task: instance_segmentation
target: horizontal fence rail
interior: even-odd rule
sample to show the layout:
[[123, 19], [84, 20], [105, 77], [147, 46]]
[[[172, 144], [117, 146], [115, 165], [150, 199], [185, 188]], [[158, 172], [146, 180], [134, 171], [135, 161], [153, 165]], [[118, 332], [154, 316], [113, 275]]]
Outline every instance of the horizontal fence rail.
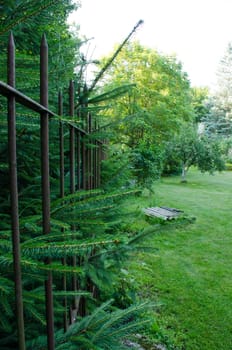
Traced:
[[[15, 76], [15, 48], [13, 35], [10, 33], [8, 48], [8, 79], [7, 83], [0, 81], [0, 95], [6, 97], [8, 102], [7, 112], [8, 116], [8, 152], [10, 185], [11, 219], [12, 241], [13, 247], [12, 251], [14, 266], [15, 301], [17, 325], [18, 350], [26, 350], [25, 335], [25, 324], [23, 296], [20, 243], [18, 182], [17, 149], [16, 107], [23, 106], [36, 113], [40, 116], [40, 141], [41, 163], [42, 231], [45, 236], [51, 232], [51, 216], [50, 211], [51, 193], [50, 174], [52, 170], [50, 165], [49, 152], [50, 137], [49, 133], [51, 121], [56, 120], [58, 133], [56, 141], [59, 155], [59, 174], [60, 190], [59, 197], [63, 198], [65, 193], [73, 194], [77, 191], [94, 189], [100, 187], [100, 165], [103, 158], [102, 142], [96, 139], [86, 140], [93, 130], [93, 123], [91, 115], [86, 112], [84, 117], [86, 129], [81, 128], [76, 124], [75, 109], [75, 99], [74, 82], [70, 80], [69, 93], [69, 118], [67, 122], [63, 117], [63, 93], [59, 91], [57, 100], [58, 110], [57, 114], [50, 110], [48, 104], [48, 46], [44, 35], [41, 42], [40, 51], [40, 104], [16, 89]], [[45, 279], [45, 302], [47, 333], [47, 345], [49, 350], [55, 350], [54, 327], [53, 290], [53, 276], [50, 270]], [[64, 330], [66, 331], [75, 318], [79, 307], [84, 312], [79, 300], [75, 295], [72, 305], [68, 305], [67, 300], [64, 296]], [[64, 147], [64, 139], [69, 137], [69, 161], [66, 157]], [[70, 173], [69, 190], [65, 186], [65, 173]], [[67, 279], [64, 273], [62, 282], [63, 290], [67, 290]], [[72, 285], [73, 291], [77, 291], [78, 283], [74, 275]], [[77, 259], [74, 254], [71, 263], [75, 269], [77, 265]], [[51, 258], [47, 258], [43, 263], [52, 264]], [[63, 266], [68, 263], [66, 259], [62, 259]], [[69, 131], [68, 137], [64, 129]], [[76, 226], [72, 226], [73, 232]]]

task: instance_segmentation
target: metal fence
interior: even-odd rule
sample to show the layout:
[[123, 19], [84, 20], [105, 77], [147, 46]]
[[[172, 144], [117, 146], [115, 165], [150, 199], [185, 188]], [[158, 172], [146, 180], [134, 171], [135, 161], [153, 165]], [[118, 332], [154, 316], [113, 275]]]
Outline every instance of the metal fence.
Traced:
[[[91, 134], [93, 127], [93, 123], [90, 115], [86, 112], [85, 119], [85, 128], [81, 128], [76, 125], [74, 121], [65, 121], [62, 119], [63, 111], [63, 97], [61, 92], [58, 93], [57, 114], [50, 110], [48, 104], [48, 47], [45, 36], [42, 38], [40, 50], [40, 103], [39, 103], [18, 91], [15, 86], [15, 48], [13, 35], [11, 34], [9, 39], [8, 48], [8, 62], [7, 66], [8, 74], [8, 79], [7, 83], [0, 81], [0, 95], [7, 97], [8, 131], [8, 142], [10, 189], [9, 187], [11, 206], [11, 216], [14, 272], [15, 280], [15, 293], [16, 315], [18, 327], [18, 350], [25, 350], [24, 310], [23, 299], [20, 243], [19, 211], [17, 157], [16, 116], [16, 106], [20, 105], [40, 115], [41, 182], [42, 206], [42, 228], [45, 235], [50, 233], [50, 203], [51, 199], [50, 186], [49, 141], [49, 125], [53, 118], [60, 116], [59, 127], [59, 134], [57, 146], [59, 150], [60, 173], [60, 192], [59, 196], [63, 198], [65, 191], [65, 183], [64, 172], [65, 166], [64, 143], [64, 128], [68, 128], [69, 146], [69, 170], [70, 174], [69, 193], [72, 194], [81, 189], [93, 189], [99, 187], [100, 183], [100, 164], [103, 156], [102, 143], [96, 139], [92, 138], [92, 147], [86, 146], [85, 137]], [[48, 350], [55, 350], [54, 329], [53, 292], [52, 288], [53, 280], [52, 272], [48, 272], [45, 283], [46, 305], [47, 338]], [[75, 94], [73, 81], [70, 81], [69, 92], [69, 116], [74, 119], [75, 113]], [[67, 328], [72, 319], [72, 314], [69, 319], [65, 314], [65, 324], [64, 328]], [[75, 305], [71, 308], [71, 314], [76, 312]], [[75, 257], [73, 257], [73, 262], [75, 265]], [[64, 289], [66, 283], [64, 276]], [[72, 288], [75, 288], [75, 280]], [[46, 263], [50, 263], [49, 259]]]

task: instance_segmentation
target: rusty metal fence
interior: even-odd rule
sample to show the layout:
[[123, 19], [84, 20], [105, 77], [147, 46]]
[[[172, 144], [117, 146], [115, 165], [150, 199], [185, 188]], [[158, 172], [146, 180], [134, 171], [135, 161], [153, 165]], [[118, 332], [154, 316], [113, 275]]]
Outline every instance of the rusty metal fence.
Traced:
[[[11, 34], [9, 39], [8, 50], [8, 62], [7, 66], [8, 74], [8, 79], [7, 83], [0, 81], [0, 95], [7, 97], [8, 131], [8, 150], [10, 186], [11, 217], [13, 253], [13, 261], [15, 281], [15, 300], [17, 324], [18, 350], [26, 350], [25, 339], [24, 311], [20, 244], [19, 210], [17, 161], [16, 114], [16, 106], [21, 105], [34, 112], [40, 115], [41, 182], [42, 204], [42, 225], [43, 235], [50, 234], [51, 219], [50, 210], [51, 195], [50, 190], [50, 176], [49, 147], [49, 125], [54, 118], [60, 118], [59, 125], [59, 134], [57, 147], [59, 150], [59, 159], [60, 167], [59, 172], [60, 192], [59, 196], [62, 198], [65, 193], [65, 165], [64, 144], [64, 128], [68, 129], [69, 145], [69, 170], [70, 174], [69, 193], [72, 194], [81, 189], [89, 190], [100, 187], [100, 164], [103, 156], [102, 143], [96, 139], [92, 139], [92, 148], [86, 145], [85, 137], [91, 134], [93, 128], [91, 115], [85, 114], [85, 128], [79, 128], [74, 121], [65, 121], [62, 119], [63, 111], [63, 97], [61, 92], [58, 93], [57, 114], [50, 110], [48, 104], [48, 47], [45, 36], [42, 38], [40, 50], [40, 103], [39, 103], [18, 91], [15, 84], [15, 48], [13, 35]], [[54, 329], [53, 292], [52, 286], [53, 282], [53, 277], [52, 272], [48, 271], [45, 283], [47, 338], [48, 350], [55, 350]], [[69, 93], [69, 114], [70, 118], [75, 118], [75, 99], [74, 82], [70, 80]], [[65, 314], [65, 324], [64, 328], [67, 328], [70, 321]], [[75, 266], [75, 257], [73, 257], [73, 263]], [[75, 304], [72, 309], [75, 313]], [[65, 276], [63, 283], [65, 289]], [[51, 262], [48, 258], [47, 265]], [[75, 288], [75, 280], [72, 288]], [[64, 305], [66, 309], [68, 305]]]

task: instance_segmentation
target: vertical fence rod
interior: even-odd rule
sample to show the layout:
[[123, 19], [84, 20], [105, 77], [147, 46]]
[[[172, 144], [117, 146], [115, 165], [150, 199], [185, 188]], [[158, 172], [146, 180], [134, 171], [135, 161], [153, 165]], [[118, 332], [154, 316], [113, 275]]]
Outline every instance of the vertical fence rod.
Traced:
[[[64, 140], [63, 123], [64, 122], [60, 121], [59, 126], [59, 135], [60, 153], [60, 197], [63, 198], [64, 196]], [[59, 91], [58, 100], [58, 113], [61, 117], [63, 114], [63, 98], [62, 93], [63, 92]]]
[[[81, 151], [81, 134], [78, 130], [77, 135], [77, 189], [80, 190], [81, 188], [81, 170], [82, 166]], [[78, 120], [81, 121], [81, 116], [82, 114], [80, 109], [77, 113]], [[78, 86], [78, 96], [80, 96], [81, 90], [80, 91], [80, 86]]]
[[77, 134], [77, 174], [78, 190], [82, 189], [81, 188], [81, 134], [79, 131]]
[[[60, 198], [64, 198], [64, 136], [63, 127], [63, 123], [60, 119], [59, 126], [59, 144], [60, 164]], [[63, 301], [64, 311], [63, 321], [64, 331], [66, 332], [68, 328], [67, 311], [67, 297], [65, 296]], [[58, 115], [62, 116], [63, 114], [63, 96], [61, 91], [59, 91], [58, 98]], [[66, 291], [67, 287], [67, 280], [65, 272], [62, 280], [63, 290]], [[66, 265], [66, 257], [62, 258], [62, 265]], [[63, 228], [62, 231], [63, 233]]]
[[[64, 138], [63, 123], [61, 120], [59, 123], [59, 136], [60, 156], [60, 197], [63, 198], [64, 196]], [[64, 311], [63, 321], [64, 327], [64, 331], [66, 332], [68, 328], [67, 309], [67, 297], [65, 296], [63, 301]], [[63, 96], [61, 91], [59, 91], [58, 100], [58, 113], [61, 117], [63, 114]], [[63, 284], [63, 290], [66, 291], [67, 289], [67, 278], [65, 273], [64, 272], [62, 284]], [[66, 265], [66, 257], [62, 258], [62, 265]]]
[[101, 183], [101, 162], [103, 159], [103, 148], [102, 144], [99, 144], [98, 151], [98, 159], [97, 174], [97, 180], [98, 178], [97, 186], [100, 187]]
[[[75, 193], [75, 130], [73, 126], [70, 126], [70, 191], [72, 194]], [[73, 117], [74, 117], [74, 85], [73, 81], [70, 81], [69, 90], [69, 100], [70, 116]]]
[[[87, 173], [88, 169], [87, 158], [86, 136], [82, 135], [82, 188], [86, 190], [87, 188]], [[88, 112], [86, 111], [84, 111], [82, 115], [83, 130], [84, 129], [88, 134], [88, 125], [87, 120]], [[88, 91], [86, 83], [83, 88], [83, 92], [82, 92], [84, 97], [87, 96], [87, 91]], [[82, 108], [83, 106], [85, 110], [88, 106], [88, 104], [85, 97], [83, 100]]]
[[[88, 189], [89, 189], [93, 188], [91, 186], [92, 179], [91, 178], [91, 158], [92, 148], [91, 146], [92, 142], [89, 138], [88, 147]], [[92, 118], [91, 113], [88, 113], [88, 132], [90, 135], [92, 131], [91, 127], [92, 129]]]
[[85, 189], [86, 189], [86, 149], [84, 135], [82, 135], [82, 188]]
[[[14, 268], [15, 290], [16, 316], [17, 320], [18, 340], [18, 346], [19, 350], [26, 350], [25, 343], [24, 323], [23, 306], [22, 285], [21, 274], [21, 264], [20, 241], [19, 221], [18, 212], [18, 195], [17, 172], [16, 138], [16, 123], [15, 100], [14, 96], [8, 96], [8, 137], [9, 159], [10, 192], [11, 198], [11, 218], [12, 234], [13, 256]], [[9, 38], [8, 49], [8, 84], [15, 88], [15, 48], [13, 34], [11, 33]]]
[[[49, 118], [48, 113], [42, 111], [40, 123], [41, 127], [41, 157], [42, 179], [42, 205], [43, 227], [43, 233], [46, 234], [50, 233], [50, 192], [49, 169]], [[53, 302], [52, 279], [52, 272], [50, 271], [47, 276], [47, 280], [45, 282], [46, 308], [47, 334], [47, 340], [48, 350], [55, 350], [54, 329], [54, 319]], [[48, 109], [48, 47], [45, 35], [43, 35], [40, 48], [40, 103]], [[46, 262], [50, 263], [50, 259]]]
[[[75, 129], [71, 125], [70, 130], [70, 190], [71, 194], [74, 194], [76, 189], [75, 162]], [[74, 116], [74, 83], [71, 79], [69, 87], [69, 112], [71, 117], [73, 118]], [[73, 305], [70, 315], [70, 320], [72, 324], [75, 321], [78, 307], [78, 300], [77, 296], [74, 296]], [[73, 274], [72, 279], [72, 287], [73, 291], [77, 291], [77, 278], [75, 274]], [[77, 259], [74, 255], [72, 258], [72, 264], [75, 268], [77, 264]], [[71, 229], [75, 230], [75, 225], [73, 225]]]
[[[97, 188], [97, 141], [95, 138], [94, 143], [93, 160], [93, 188]], [[96, 133], [97, 127], [97, 122], [95, 118], [94, 125], [94, 129]]]

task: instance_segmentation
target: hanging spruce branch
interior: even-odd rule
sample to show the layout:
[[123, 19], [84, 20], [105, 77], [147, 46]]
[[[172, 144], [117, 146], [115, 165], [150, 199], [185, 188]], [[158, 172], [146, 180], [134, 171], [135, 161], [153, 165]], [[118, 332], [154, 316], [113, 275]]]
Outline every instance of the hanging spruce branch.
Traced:
[[118, 55], [122, 49], [129, 40], [133, 34], [142, 23], [143, 25], [143, 20], [139, 20], [138, 22], [133, 29], [121, 44], [112, 56], [106, 63], [99, 73], [97, 75], [88, 90], [89, 93], [93, 90], [98, 82], [101, 78], [105, 72], [110, 66]]

